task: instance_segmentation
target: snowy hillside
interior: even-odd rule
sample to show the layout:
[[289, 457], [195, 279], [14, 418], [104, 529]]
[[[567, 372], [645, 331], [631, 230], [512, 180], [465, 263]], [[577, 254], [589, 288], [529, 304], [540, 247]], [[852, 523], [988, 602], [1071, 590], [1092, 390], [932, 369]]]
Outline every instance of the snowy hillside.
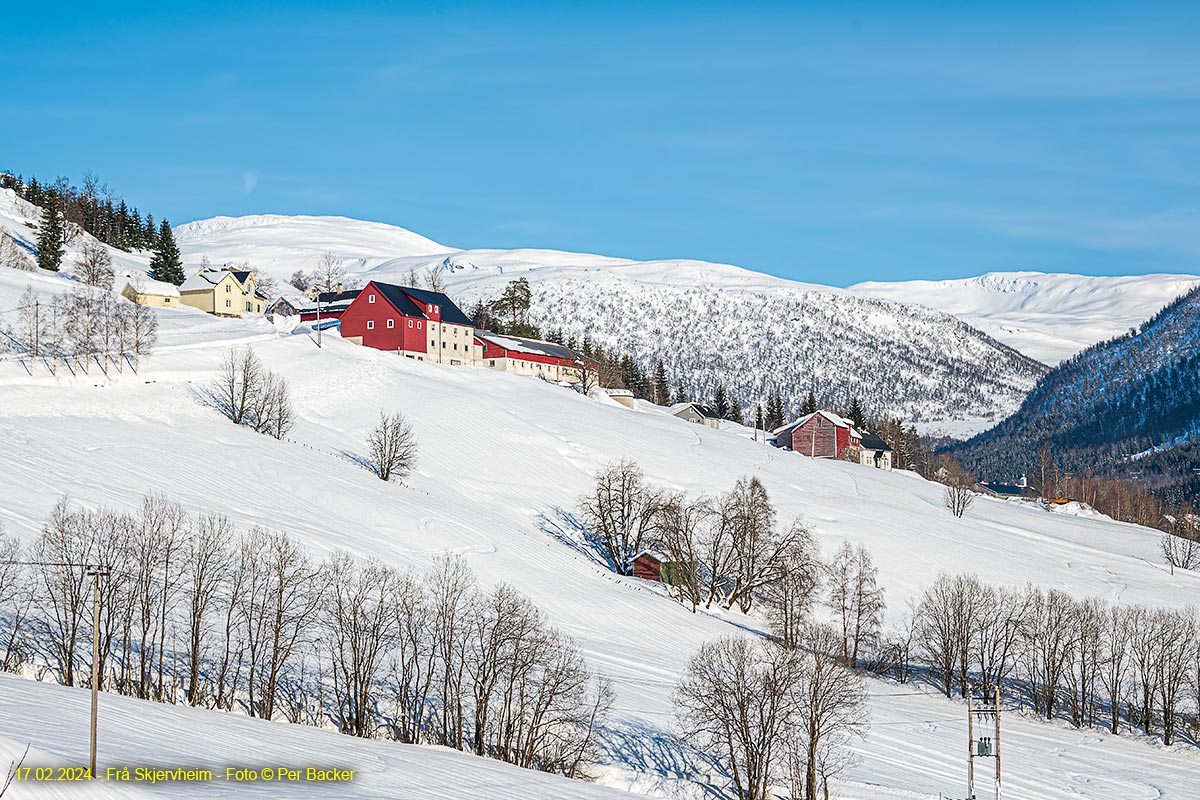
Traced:
[[1200, 277], [1188, 275], [1151, 275], [1102, 277], [1032, 272], [995, 272], [972, 278], [937, 281], [868, 282], [852, 285], [848, 291], [906, 303], [918, 303], [950, 313], [1023, 353], [1052, 366], [1091, 345], [1113, 337], [1141, 324], [1159, 309], [1200, 282]]
[[[0, 189], [0, 235], [6, 235], [12, 238], [19, 248], [32, 258], [36, 258], [37, 226], [42, 212], [41, 208], [20, 198], [10, 189]], [[114, 270], [118, 276], [128, 273], [144, 274], [149, 264], [151, 254], [142, 252], [126, 252], [106, 245], [102, 245], [112, 257]], [[100, 244], [93, 236], [73, 226], [68, 226], [68, 238], [61, 271], [69, 276], [74, 273], [76, 260], [86, 242]]]
[[[1200, 591], [1200, 574], [1161, 568], [1157, 533], [1104, 520], [1048, 514], [1026, 505], [982, 498], [962, 521], [942, 508], [942, 488], [909, 474], [884, 472], [846, 463], [816, 462], [754, 443], [743, 436], [684, 423], [645, 406], [632, 411], [532, 379], [478, 369], [441, 367], [329, 339], [319, 351], [305, 332], [284, 335], [263, 320], [219, 320], [189, 309], [161, 310], [161, 345], [140, 376], [57, 378], [0, 360], [0, 456], [6, 468], [0, 519], [8, 531], [30, 541], [62, 492], [79, 505], [132, 509], [151, 488], [179, 501], [190, 511], [221, 511], [242, 531], [258, 524], [289, 532], [321, 556], [338, 547], [394, 565], [427, 566], [438, 552], [460, 553], [485, 583], [508, 581], [536, 602], [614, 682], [617, 698], [608, 726], [601, 784], [649, 794], [698, 797], [689, 762], [674, 750], [671, 690], [687, 658], [704, 640], [762, 627], [757, 617], [688, 611], [654, 584], [611, 574], [554, 536], [597, 468], [618, 458], [636, 459], [654, 484], [694, 494], [724, 492], [741, 475], [757, 476], [785, 518], [803, 514], [829, 555], [844, 540], [866, 545], [879, 563], [891, 623], [940, 572], [974, 572], [992, 583], [1052, 587], [1127, 603], [1176, 606]], [[357, 761], [372, 775], [347, 796], [425, 797], [431, 775], [445, 775], [454, 796], [492, 796], [499, 767], [486, 762], [458, 769], [461, 757], [283, 726], [268, 737], [261, 722], [105, 698], [115, 738], [107, 757], [151, 757], [161, 764], [190, 752], [187, 741], [202, 740], [201, 764], [226, 763], [248, 749], [272, 757]], [[1189, 747], [1172, 749], [1013, 715], [1005, 718], [1009, 796], [1054, 800], [1192, 797], [1200, 757]], [[911, 688], [875, 681], [871, 699], [872, 729], [838, 788], [848, 800], [927, 798], [962, 790], [963, 706]], [[196, 388], [210, 380], [230, 343], [252, 343], [266, 364], [290, 380], [299, 418], [289, 440], [277, 441], [233, 425], [199, 400]], [[80, 759], [80, 693], [5, 679], [0, 684], [3, 752], [27, 741], [54, 758]], [[381, 409], [404, 411], [421, 445], [418, 471], [404, 486], [382, 483], [353, 460]], [[65, 279], [0, 269], [0, 309], [12, 308], [27, 285], [48, 293], [66, 287]], [[191, 786], [141, 786], [135, 796], [194, 796]], [[54, 715], [72, 733], [50, 738], [40, 720]], [[541, 775], [509, 796], [540, 797]], [[604, 793], [569, 785], [556, 796], [604, 797]], [[284, 796], [257, 786], [258, 796]]]
[[258, 215], [246, 217], [219, 217], [188, 223], [175, 228], [176, 239], [186, 260], [198, 262], [201, 255], [208, 255], [214, 264], [238, 264], [246, 262], [273, 275], [282, 283], [297, 269], [310, 270], [323, 253], [332, 252], [351, 270], [362, 270], [399, 256], [420, 256], [449, 252], [453, 249], [396, 226], [341, 217]]
[[431, 250], [416, 256], [403, 228], [390, 228], [401, 245], [393, 248], [378, 225], [335, 218], [269, 217], [207, 220], [179, 227], [179, 247], [191, 262], [206, 256], [215, 263], [249, 261], [284, 281], [296, 269], [311, 269], [323, 248], [334, 252], [356, 276], [402, 283], [432, 267], [443, 269], [451, 293], [464, 305], [499, 295], [506, 283], [520, 274], [535, 287], [531, 319], [545, 329], [558, 328], [573, 337], [589, 336], [602, 345], [631, 353], [645, 363], [663, 359], [671, 382], [682, 382], [697, 396], [710, 397], [720, 382], [746, 407], [778, 393], [794, 408], [811, 388], [827, 403], [846, 404], [857, 395], [869, 409], [917, 422], [924, 430], [960, 434], [979, 431], [1012, 411], [1043, 371], [1042, 367], [956, 319], [927, 308], [863, 297], [839, 289], [796, 283], [732, 266], [685, 260], [645, 262], [547, 250]]

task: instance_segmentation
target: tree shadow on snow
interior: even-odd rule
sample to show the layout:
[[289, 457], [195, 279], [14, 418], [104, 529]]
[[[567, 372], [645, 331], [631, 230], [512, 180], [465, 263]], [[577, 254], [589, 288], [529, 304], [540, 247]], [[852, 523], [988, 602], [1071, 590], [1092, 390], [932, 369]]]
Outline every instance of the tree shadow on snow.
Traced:
[[341, 450], [337, 452], [339, 456], [368, 471], [376, 477], [380, 477], [378, 466], [368, 458], [360, 454], [346, 450]]
[[629, 724], [616, 726], [607, 726], [600, 741], [602, 762], [621, 763], [645, 777], [657, 777], [661, 785], [655, 789], [669, 793], [681, 783], [700, 789], [703, 797], [721, 799], [733, 797], [733, 791], [726, 771], [715, 761], [684, 743], [670, 732], [648, 725]]
[[616, 571], [602, 544], [577, 515], [559, 506], [552, 506], [549, 512], [540, 513], [536, 519], [538, 530], [593, 562], [610, 571]]

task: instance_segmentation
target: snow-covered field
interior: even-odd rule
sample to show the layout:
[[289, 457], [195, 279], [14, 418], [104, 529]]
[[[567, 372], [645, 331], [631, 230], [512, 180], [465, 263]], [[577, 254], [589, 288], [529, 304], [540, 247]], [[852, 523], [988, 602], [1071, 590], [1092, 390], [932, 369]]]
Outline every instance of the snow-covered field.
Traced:
[[[320, 351], [305, 332], [282, 333], [265, 321], [218, 320], [187, 308], [161, 312], [161, 347], [139, 376], [54, 378], [14, 361], [0, 362], [0, 462], [5, 466], [0, 518], [7, 530], [31, 539], [61, 492], [82, 504], [131, 508], [152, 488], [196, 511], [220, 510], [242, 529], [259, 524], [291, 533], [320, 555], [338, 547], [400, 565], [427, 566], [438, 552], [460, 552], [484, 582], [509, 581], [547, 611], [551, 620], [578, 640], [590, 661], [613, 678], [617, 693], [602, 781], [613, 788], [674, 797], [690, 790], [671, 740], [671, 688], [690, 653], [704, 640], [761, 626], [753, 617], [688, 612], [652, 584], [608, 573], [552, 535], [597, 468], [620, 457], [637, 460], [653, 483], [694, 494], [724, 492], [743, 474], [761, 478], [784, 519], [803, 514], [829, 554], [844, 540], [865, 544], [877, 559], [892, 621], [939, 572], [974, 572], [991, 583], [1056, 587], [1121, 602], [1179, 606], [1200, 597], [1200, 573], [1171, 574], [1160, 563], [1157, 533], [1099, 518], [1047, 513], [1029, 505], [982, 498], [962, 521], [943, 509], [941, 487], [904, 473], [885, 473], [846, 463], [816, 462], [755, 443], [735, 431], [714, 431], [673, 419], [646, 405], [632, 411], [528, 378], [478, 369], [442, 367], [330, 340]], [[214, 713], [163, 708], [115, 697], [104, 699], [114, 733], [108, 757], [169, 763], [195, 751], [199, 762], [224, 766], [258, 747], [267, 759], [357, 761], [370, 776], [338, 796], [429, 797], [428, 782], [442, 777], [453, 788], [437, 796], [482, 797], [540, 797], [549, 779], [427, 748], [350, 740], [319, 731], [276, 725], [265, 735], [264, 723]], [[1035, 798], [1194, 798], [1200, 753], [1008, 716], [1005, 729], [1007, 796]], [[958, 796], [963, 791], [963, 707], [908, 687], [874, 683], [871, 703], [872, 729], [840, 788], [843, 797], [870, 800]], [[300, 420], [288, 441], [277, 441], [234, 426], [196, 398], [230, 343], [253, 343], [264, 362], [290, 380]], [[0, 737], [7, 752], [29, 740], [49, 757], [79, 762], [84, 752], [82, 694], [6, 678], [0, 682]], [[404, 411], [420, 440], [420, 468], [405, 486], [383, 483], [353, 462], [381, 409]], [[27, 285], [53, 292], [67, 280], [0, 269], [0, 309], [11, 309]], [[598, 789], [557, 782], [543, 796], [605, 796]], [[139, 790], [146, 795], [194, 796], [195, 787], [164, 784]], [[58, 794], [30, 792], [29, 796], [85, 797], [83, 791], [61, 786]], [[275, 796], [332, 796], [274, 787]], [[216, 785], [203, 795], [241, 794]], [[60, 736], [43, 723], [60, 719]]]
[[972, 278], [936, 281], [868, 282], [849, 286], [848, 291], [901, 302], [922, 304], [953, 314], [1021, 352], [1052, 366], [1093, 344], [1106, 340], [1137, 326], [1200, 281], [1199, 276], [1159, 274], [1102, 277], [1032, 272], [995, 272]]

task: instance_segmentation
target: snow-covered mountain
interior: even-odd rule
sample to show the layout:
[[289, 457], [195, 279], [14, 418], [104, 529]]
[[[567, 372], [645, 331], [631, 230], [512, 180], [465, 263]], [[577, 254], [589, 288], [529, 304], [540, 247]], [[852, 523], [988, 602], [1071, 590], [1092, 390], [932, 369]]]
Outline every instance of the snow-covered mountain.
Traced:
[[1135, 330], [1090, 348], [1062, 363], [1039, 382], [1016, 414], [957, 448], [960, 459], [987, 476], [1009, 481], [1034, 470], [1037, 449], [1047, 443], [1060, 459], [1063, 468], [1075, 473], [1137, 473], [1144, 485], [1173, 488], [1182, 496], [1195, 496], [1200, 490], [1196, 476], [1200, 463], [1200, 342], [1200, 290], [1198, 286], [1165, 307]]
[[[942, 505], [942, 487], [907, 473], [885, 472], [843, 462], [814, 461], [752, 442], [744, 430], [712, 430], [675, 419], [646, 404], [629, 410], [529, 378], [478, 369], [444, 367], [350, 345], [331, 335], [319, 350], [305, 331], [282, 332], [263, 320], [223, 320], [186, 308], [158, 311], [162, 341], [140, 374], [57, 376], [0, 358], [0, 461], [5, 467], [0, 519], [8, 532], [30, 542], [62, 493], [80, 507], [134, 510], [148, 490], [160, 491], [193, 513], [219, 511], [242, 533], [257, 524], [287, 533], [321, 556], [338, 548], [394, 566], [425, 568], [441, 553], [460, 553], [486, 585], [506, 580], [529, 597], [614, 681], [615, 696], [599, 783], [636, 795], [700, 799], [696, 768], [675, 746], [671, 692], [690, 653], [714, 637], [762, 630], [761, 617], [688, 610], [651, 582], [614, 575], [553, 535], [601, 465], [634, 458], [653, 485], [694, 495], [726, 492], [740, 475], [759, 477], [784, 520], [802, 514], [828, 556], [844, 541], [866, 545], [876, 558], [892, 624], [902, 620], [908, 603], [942, 573], [972, 572], [994, 585], [1037, 586], [1156, 607], [1182, 605], [1200, 589], [1200, 572], [1162, 569], [1157, 532], [1096, 518], [1051, 514], [1024, 504], [981, 497], [965, 519], [954, 519]], [[610, 797], [603, 787], [585, 787], [436, 748], [355, 739], [309, 728], [106, 696], [102, 702], [100, 763], [222, 768], [242, 762], [357, 766], [359, 778], [333, 788], [341, 798]], [[1194, 797], [1197, 759], [1189, 743], [1171, 748], [1012, 711], [1005, 716], [1006, 787], [1010, 796], [1057, 800]], [[846, 800], [933, 798], [963, 786], [965, 707], [925, 688], [870, 679], [871, 728], [834, 790]], [[0, 764], [32, 742], [31, 763], [82, 763], [86, 750], [86, 696], [82, 691], [0, 678]], [[297, 411], [297, 426], [283, 442], [233, 425], [198, 396], [232, 343], [252, 344], [267, 367], [289, 380]], [[402, 485], [384, 483], [354, 461], [381, 409], [404, 411], [419, 438], [419, 469]], [[223, 797], [235, 789], [217, 782], [60, 787], [61, 797]], [[0, 309], [13, 308], [28, 285], [45, 294], [66, 291], [67, 277], [0, 269]], [[323, 796], [318, 788], [261, 783], [235, 786], [238, 797]]]
[[282, 280], [298, 269], [311, 269], [321, 252], [332, 251], [356, 277], [403, 282], [432, 268], [441, 269], [453, 295], [464, 305], [498, 295], [513, 277], [525, 277], [535, 289], [531, 320], [545, 329], [559, 329], [580, 340], [586, 335], [604, 346], [631, 353], [645, 364], [662, 359], [672, 383], [683, 383], [693, 396], [710, 397], [720, 382], [746, 407], [778, 393], [795, 408], [811, 388], [827, 403], [844, 404], [857, 395], [870, 410], [902, 417], [930, 431], [954, 433], [977, 432], [1014, 410], [1045, 368], [950, 315], [918, 305], [876, 299], [840, 289], [785, 280], [733, 266], [688, 260], [646, 262], [549, 250], [451, 250], [398, 228], [335, 218], [267, 216], [209, 220], [180, 226], [176, 234], [184, 256], [194, 263], [207, 256], [214, 264], [247, 261]]
[[994, 272], [971, 278], [935, 281], [868, 282], [852, 285], [848, 291], [906, 303], [919, 303], [954, 315], [1025, 354], [1052, 366], [1089, 346], [1135, 328], [1170, 301], [1200, 283], [1200, 277], [1191, 275], [1154, 274], [1134, 276], [1089, 276], [1032, 272]]
[[323, 253], [331, 252], [344, 261], [347, 269], [360, 270], [375, 266], [380, 262], [403, 256], [420, 256], [450, 252], [454, 250], [403, 228], [387, 224], [340, 217], [256, 215], [241, 217], [221, 216], [180, 225], [174, 231], [184, 257], [198, 261], [200, 255], [209, 255], [214, 263], [249, 263], [284, 282], [296, 269], [311, 270]]

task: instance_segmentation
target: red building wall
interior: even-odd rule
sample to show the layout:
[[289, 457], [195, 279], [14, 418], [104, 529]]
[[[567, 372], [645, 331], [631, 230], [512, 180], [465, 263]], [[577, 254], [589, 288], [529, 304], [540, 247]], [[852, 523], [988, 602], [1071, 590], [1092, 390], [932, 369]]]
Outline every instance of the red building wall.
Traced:
[[662, 581], [661, 568], [661, 563], [655, 558], [648, 554], [644, 553], [634, 560], [633, 569], [633, 576], [639, 578], [658, 581]]
[[[377, 349], [393, 351], [400, 350], [423, 353], [428, 351], [428, 340], [425, 320], [403, 316], [370, 282], [341, 315], [341, 334], [344, 338], [361, 337], [363, 345]], [[393, 328], [386, 327], [389, 320], [393, 322]], [[373, 328], [366, 327], [368, 322], [374, 322]], [[370, 302], [371, 295], [375, 296], [375, 303]]]
[[800, 426], [793, 429], [792, 436], [792, 450], [803, 455], [809, 455], [820, 458], [843, 458], [848, 448], [860, 446], [860, 438], [851, 436], [849, 427], [839, 426], [817, 413]]

